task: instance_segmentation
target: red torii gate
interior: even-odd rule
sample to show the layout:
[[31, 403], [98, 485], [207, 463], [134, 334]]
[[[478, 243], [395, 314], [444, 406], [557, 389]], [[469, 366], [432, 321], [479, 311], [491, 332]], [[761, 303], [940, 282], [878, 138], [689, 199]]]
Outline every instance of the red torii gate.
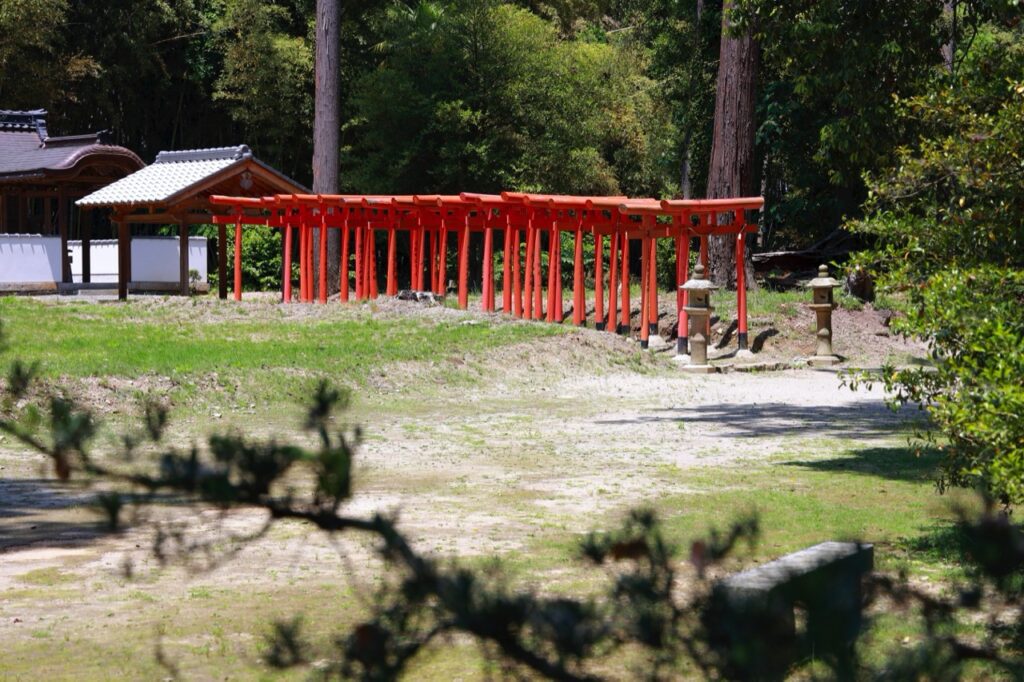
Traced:
[[[621, 333], [631, 332], [630, 275], [630, 241], [640, 241], [640, 342], [646, 348], [651, 334], [658, 332], [657, 240], [673, 239], [676, 253], [676, 280], [680, 285], [688, 279], [691, 239], [699, 239], [699, 258], [706, 267], [708, 236], [734, 236], [736, 240], [737, 272], [738, 349], [747, 349], [747, 317], [744, 261], [746, 235], [757, 231], [756, 224], [747, 220], [746, 212], [760, 210], [764, 203], [761, 197], [707, 200], [667, 200], [569, 196], [505, 192], [499, 195], [464, 193], [457, 195], [279, 195], [257, 199], [213, 195], [210, 202], [232, 208], [228, 215], [214, 217], [215, 223], [235, 225], [235, 300], [241, 299], [241, 242], [243, 225], [269, 225], [283, 230], [283, 299], [293, 302], [291, 273], [294, 230], [299, 230], [299, 302], [313, 302], [315, 288], [322, 304], [327, 301], [327, 252], [325, 239], [319, 239], [319, 269], [314, 273], [314, 230], [341, 229], [341, 302], [350, 301], [352, 279], [356, 300], [378, 297], [376, 231], [387, 231], [385, 293], [390, 296], [398, 294], [398, 232], [408, 234], [409, 286], [415, 290], [429, 289], [439, 295], [447, 291], [448, 235], [455, 231], [458, 306], [468, 308], [470, 235], [483, 232], [482, 273], [482, 310], [496, 311], [494, 256], [495, 230], [503, 231], [502, 312], [516, 317], [562, 323], [564, 316], [561, 264], [562, 233], [570, 233], [574, 238], [573, 324], [586, 325], [587, 317], [583, 240], [590, 234], [594, 243], [594, 323], [598, 329]], [[679, 353], [687, 351], [686, 292], [676, 288], [676, 306], [679, 313]], [[605, 295], [604, 242], [609, 237], [607, 300]], [[547, 273], [543, 269], [545, 235], [547, 244]]]

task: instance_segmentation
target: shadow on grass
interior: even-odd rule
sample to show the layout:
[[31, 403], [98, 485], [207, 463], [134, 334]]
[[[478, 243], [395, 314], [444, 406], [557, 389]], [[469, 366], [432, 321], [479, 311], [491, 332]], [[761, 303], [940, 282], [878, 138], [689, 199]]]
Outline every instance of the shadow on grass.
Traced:
[[909, 406], [895, 413], [880, 400], [852, 404], [840, 407], [825, 405], [796, 405], [784, 402], [767, 402], [723, 403], [690, 407], [679, 407], [656, 410], [652, 413], [628, 419], [600, 420], [598, 424], [620, 425], [661, 422], [689, 424], [708, 424], [723, 427], [717, 438], [750, 438], [801, 435], [841, 436], [847, 438], [867, 438], [892, 435], [905, 430], [921, 413]]
[[912, 448], [905, 447], [874, 447], [855, 451], [851, 455], [823, 460], [791, 461], [782, 463], [783, 465], [830, 473], [849, 473], [865, 475], [894, 480], [927, 482], [933, 480], [937, 468], [942, 456], [937, 450], [923, 450], [919, 456]]

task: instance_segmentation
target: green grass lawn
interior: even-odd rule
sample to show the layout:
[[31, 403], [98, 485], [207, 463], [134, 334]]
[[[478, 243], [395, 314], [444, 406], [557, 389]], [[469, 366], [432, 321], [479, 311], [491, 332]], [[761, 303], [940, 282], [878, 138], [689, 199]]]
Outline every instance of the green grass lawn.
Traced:
[[17, 298], [0, 298], [0, 318], [3, 322], [11, 356], [27, 362], [39, 362], [45, 376], [107, 376], [136, 377], [143, 374], [196, 375], [225, 370], [245, 374], [269, 369], [296, 368], [360, 380], [375, 368], [395, 362], [435, 359], [447, 353], [470, 353], [534, 338], [557, 335], [562, 329], [550, 325], [528, 324], [464, 324], [458, 320], [395, 319], [379, 320], [350, 307], [335, 319], [327, 317], [299, 322], [286, 319], [280, 306], [221, 306], [208, 310], [196, 307], [196, 318], [190, 320], [187, 307], [170, 312], [160, 307], [86, 303], [47, 304]]

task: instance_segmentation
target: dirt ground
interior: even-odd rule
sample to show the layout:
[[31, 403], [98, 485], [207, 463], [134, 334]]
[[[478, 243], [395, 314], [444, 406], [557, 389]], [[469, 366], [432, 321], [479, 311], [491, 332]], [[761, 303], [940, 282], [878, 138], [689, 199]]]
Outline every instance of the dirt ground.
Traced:
[[[893, 442], [908, 415], [890, 412], [879, 393], [845, 390], [836, 370], [733, 372], [704, 376], [685, 375], [670, 358], [674, 345], [638, 361], [634, 344], [608, 333], [580, 330], [565, 335], [498, 349], [484, 358], [465, 358], [455, 382], [446, 386], [451, 366], [395, 366], [377, 375], [350, 415], [368, 434], [359, 456], [356, 495], [348, 507], [352, 513], [395, 512], [418, 548], [445, 557], [516, 557], [543, 542], [558, 542], [612, 523], [626, 509], [714, 485], [705, 472], [770, 462], [783, 455]], [[344, 583], [352, 593], [366, 593], [377, 566], [365, 541], [346, 541], [344, 547], [302, 526], [283, 524], [256, 542], [242, 543], [230, 536], [258, 530], [263, 518], [249, 512], [223, 517], [212, 510], [156, 509], [149, 520], [183, 524], [193, 539], [206, 536], [232, 555], [223, 565], [196, 574], [180, 566], [161, 567], [152, 554], [153, 526], [145, 523], [114, 537], [99, 531], [86, 489], [54, 483], [41, 458], [19, 452], [0, 439], [0, 638], [8, 652], [30, 652], [48, 643], [102, 640], [92, 623], [113, 634], [135, 631], [151, 637], [157, 621], [206, 613], [201, 605], [179, 613], [180, 606], [242, 594], [288, 593], [297, 584]], [[866, 311], [836, 311], [836, 351], [865, 366], [922, 355], [921, 347], [889, 336], [881, 313]], [[755, 363], [794, 361], [813, 346], [810, 314], [796, 313], [791, 323], [767, 337]], [[187, 628], [167, 643], [186, 658], [204, 637]], [[246, 647], [253, 636], [243, 624], [233, 624], [230, 647]], [[375, 315], [408, 315], [404, 306], [385, 301], [372, 307]], [[480, 315], [436, 308], [413, 313], [481, 319]], [[775, 320], [752, 321], [751, 338], [779, 325]], [[215, 676], [199, 659], [187, 676], [203, 679]], [[318, 315], [316, 307], [293, 306], [284, 315]], [[269, 415], [254, 415], [252, 424], [275, 423]], [[205, 566], [205, 556], [194, 551], [194, 568]], [[86, 677], [103, 669], [85, 666]], [[538, 576], [553, 567], [539, 566]]]

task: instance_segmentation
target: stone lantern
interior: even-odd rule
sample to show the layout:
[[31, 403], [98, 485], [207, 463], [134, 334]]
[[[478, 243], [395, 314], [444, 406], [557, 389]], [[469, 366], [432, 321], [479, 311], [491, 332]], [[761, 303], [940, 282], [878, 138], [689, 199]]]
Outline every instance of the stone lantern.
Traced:
[[829, 276], [828, 266], [820, 265], [817, 278], [811, 280], [806, 286], [813, 290], [813, 301], [809, 306], [816, 314], [817, 321], [816, 344], [816, 351], [814, 356], [808, 359], [808, 363], [813, 366], [829, 366], [837, 363], [841, 360], [832, 352], [832, 312], [835, 307], [834, 298], [834, 290], [841, 283]]
[[682, 309], [688, 314], [689, 363], [683, 367], [684, 371], [695, 373], [714, 373], [717, 369], [709, 364], [707, 353], [709, 340], [707, 334], [709, 320], [714, 309], [710, 304], [710, 293], [720, 288], [705, 278], [705, 271], [703, 265], [699, 264], [694, 269], [693, 277], [679, 288], [688, 292], [688, 304]]

